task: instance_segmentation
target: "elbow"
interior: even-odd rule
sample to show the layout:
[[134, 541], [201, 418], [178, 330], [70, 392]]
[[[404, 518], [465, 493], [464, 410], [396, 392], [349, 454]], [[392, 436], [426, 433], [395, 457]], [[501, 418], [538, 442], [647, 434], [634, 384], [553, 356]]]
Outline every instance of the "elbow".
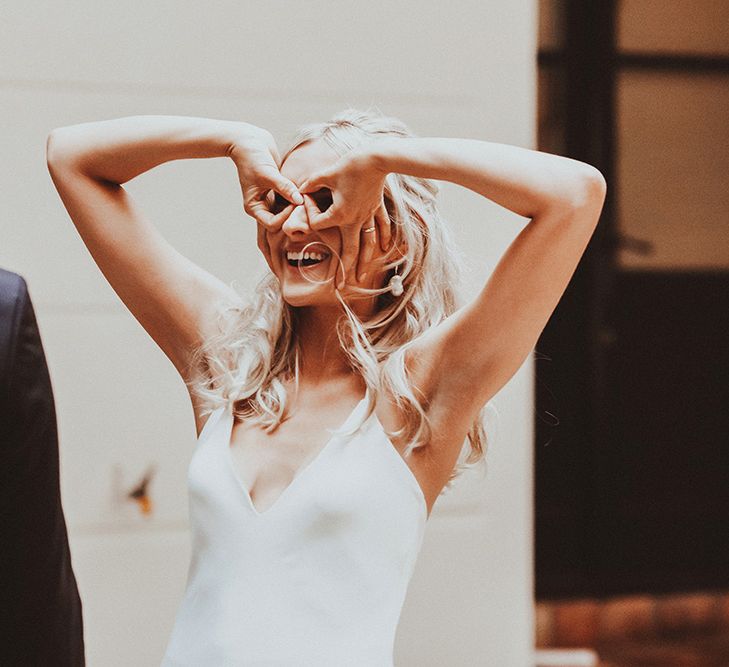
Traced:
[[550, 207], [556, 206], [564, 212], [570, 212], [579, 216], [596, 211], [601, 211], [606, 197], [607, 185], [605, 178], [599, 170], [589, 165], [583, 163], [564, 191], [557, 197], [552, 200]]
[[596, 168], [588, 164], [584, 164], [577, 182], [572, 199], [571, 204], [575, 209], [580, 210], [597, 207], [598, 209], [602, 208], [607, 192], [607, 183], [602, 173]]
[[593, 226], [598, 223], [607, 192], [607, 181], [599, 170], [583, 162], [561, 193], [557, 196], [552, 196], [541, 211], [542, 213], [555, 214], [557, 218], [564, 220], [589, 220]]
[[57, 153], [58, 136], [61, 130], [57, 128], [53, 130], [47, 135], [46, 144], [46, 158], [48, 162], [55, 158]]
[[588, 212], [602, 209], [607, 191], [607, 183], [602, 173], [596, 168], [586, 163], [570, 159], [568, 169], [562, 171], [557, 182], [552, 183], [550, 192], [543, 199], [540, 207], [533, 217], [540, 213], [559, 211], [563, 217], [573, 217], [573, 214], [580, 216]]
[[72, 164], [75, 160], [74, 156], [74, 152], [70, 146], [70, 142], [65, 128], [58, 128], [51, 131], [48, 135], [46, 141], [46, 162], [49, 170], [53, 167]]
[[60, 150], [59, 143], [61, 143], [58, 136], [60, 133], [59, 129], [53, 129], [48, 135], [46, 141], [46, 163], [49, 168], [57, 164], [60, 160], [62, 155]]
[[48, 134], [46, 141], [46, 163], [47, 169], [55, 183], [56, 179], [59, 175], [59, 169], [61, 161], [59, 154], [57, 137], [56, 136], [57, 130], [54, 130]]

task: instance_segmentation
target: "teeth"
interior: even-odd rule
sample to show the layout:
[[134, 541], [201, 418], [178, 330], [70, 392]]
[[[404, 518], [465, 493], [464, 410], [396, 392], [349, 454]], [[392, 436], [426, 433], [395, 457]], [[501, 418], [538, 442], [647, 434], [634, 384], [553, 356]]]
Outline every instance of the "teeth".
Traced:
[[287, 251], [286, 256], [288, 260], [294, 260], [307, 259], [322, 260], [329, 256], [328, 254], [319, 253], [313, 252], [295, 252]]

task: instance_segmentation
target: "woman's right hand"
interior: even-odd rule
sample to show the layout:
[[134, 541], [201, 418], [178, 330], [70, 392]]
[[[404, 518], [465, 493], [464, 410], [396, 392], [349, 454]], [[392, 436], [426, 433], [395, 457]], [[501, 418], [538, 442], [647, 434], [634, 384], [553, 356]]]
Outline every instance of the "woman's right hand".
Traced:
[[[279, 170], [280, 157], [274, 138], [268, 131], [247, 123], [240, 123], [240, 129], [227, 152], [237, 167], [244, 203], [244, 211], [267, 229], [275, 232], [296, 205], [302, 205], [304, 201], [295, 184], [281, 174]], [[278, 193], [290, 204], [275, 214], [270, 209], [270, 193]]]

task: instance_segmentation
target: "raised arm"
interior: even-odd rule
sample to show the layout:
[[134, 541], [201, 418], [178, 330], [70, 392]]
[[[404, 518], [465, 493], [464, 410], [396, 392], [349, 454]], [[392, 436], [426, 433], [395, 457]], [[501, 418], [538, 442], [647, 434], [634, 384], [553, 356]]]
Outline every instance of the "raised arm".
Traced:
[[366, 149], [374, 167], [384, 173], [395, 172], [448, 181], [464, 186], [531, 220], [508, 248], [483, 288], [474, 299], [424, 335], [412, 350], [435, 412], [448, 416], [448, 425], [465, 435], [478, 411], [515, 373], [530, 353], [570, 280], [598, 222], [606, 193], [606, 183], [601, 173], [590, 165], [568, 158], [510, 145], [476, 140], [440, 138], [385, 138]]
[[238, 164], [247, 212], [255, 216], [260, 193], [274, 187], [286, 196], [296, 188], [278, 172], [276, 147], [269, 133], [246, 123], [180, 116], [148, 116], [144, 115], [74, 125], [53, 130], [47, 138], [47, 164], [54, 184], [79, 234], [103, 274], [126, 306], [168, 357], [185, 381], [189, 378], [189, 354], [208, 335], [216, 310], [223, 301], [240, 298], [232, 288], [179, 253], [144, 216], [121, 185], [159, 164], [176, 159], [230, 157]]

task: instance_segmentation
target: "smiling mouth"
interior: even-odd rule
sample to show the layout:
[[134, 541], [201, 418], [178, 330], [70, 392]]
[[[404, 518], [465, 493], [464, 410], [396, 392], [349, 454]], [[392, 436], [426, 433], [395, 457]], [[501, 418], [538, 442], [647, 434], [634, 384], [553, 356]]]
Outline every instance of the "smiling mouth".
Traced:
[[[318, 264], [324, 263], [328, 258], [328, 256], [322, 259], [305, 259], [301, 260], [301, 266], [312, 266]], [[299, 265], [299, 260], [292, 260], [288, 259], [287, 262], [290, 267], [297, 268]]]
[[317, 265], [325, 262], [331, 256], [327, 253], [284, 253], [285, 259], [289, 266], [297, 269], [300, 265], [304, 267]]

